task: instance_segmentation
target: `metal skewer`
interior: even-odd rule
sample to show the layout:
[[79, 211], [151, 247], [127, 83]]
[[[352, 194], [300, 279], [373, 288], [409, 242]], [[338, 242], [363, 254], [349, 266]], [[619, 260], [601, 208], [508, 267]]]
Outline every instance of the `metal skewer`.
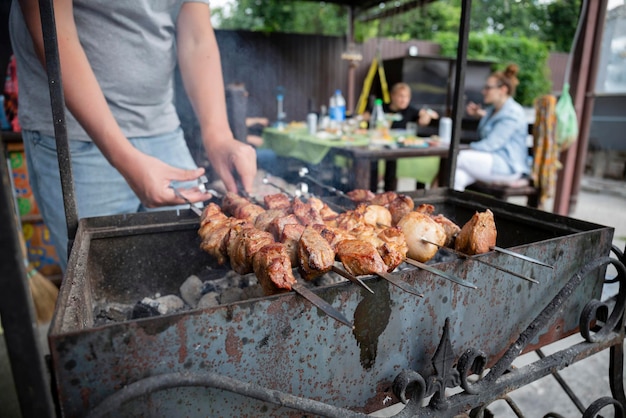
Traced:
[[482, 263], [493, 268], [497, 269], [506, 273], [517, 277], [531, 282], [539, 285], [539, 282], [532, 278], [510, 270], [503, 267], [492, 264], [479, 258], [469, 256], [454, 249], [447, 247], [441, 245], [433, 242], [423, 237], [419, 238], [424, 242], [433, 245], [437, 246], [439, 248], [443, 248], [451, 252], [461, 258], [465, 259], [474, 260]]
[[434, 274], [442, 277], [458, 284], [470, 288], [477, 289], [477, 286], [470, 282], [459, 278], [450, 274], [430, 266], [426, 264], [411, 258], [406, 257], [404, 261], [407, 263], [430, 272]]
[[[354, 330], [354, 326], [344, 315], [331, 305], [300, 283], [296, 283], [290, 287], [295, 292], [302, 296], [329, 316], [341, 323], [348, 326]], [[202, 212], [196, 207], [192, 205], [190, 201], [186, 198], [174, 187], [169, 186], [174, 190], [175, 194], [191, 206], [192, 211], [201, 217]], [[368, 288], [368, 290], [372, 290]]]
[[425, 296], [413, 287], [407, 283], [399, 279], [391, 274], [384, 272], [377, 272], [373, 274], [375, 274], [391, 283], [393, 285], [401, 289], [406, 292], [410, 293], [416, 296], [423, 298]]
[[308, 176], [309, 171], [306, 167], [302, 167], [299, 171], [299, 176], [308, 180], [314, 183], [320, 187], [324, 189], [341, 197], [349, 198], [345, 193], [338, 189], [334, 187], [326, 185], [309, 175]]
[[365, 289], [374, 295], [374, 291], [361, 280], [361, 279], [334, 265], [332, 267], [332, 271], [338, 274], [356, 284]]
[[323, 299], [314, 293], [306, 287], [300, 283], [294, 283], [291, 287], [294, 291], [306, 299], [314, 305], [320, 309], [329, 316], [341, 323], [347, 326], [354, 330], [354, 325], [340, 312], [335, 308]]
[[499, 252], [533, 263], [539, 265], [553, 269], [555, 267], [534, 258], [521, 254], [517, 253], [513, 251], [496, 246], [490, 246], [490, 250]]
[[176, 196], [182, 199], [189, 205], [191, 210], [197, 215], [200, 216], [202, 215], [202, 211], [197, 207], [183, 195], [182, 194], [177, 188], [171, 185], [169, 187], [173, 190]]

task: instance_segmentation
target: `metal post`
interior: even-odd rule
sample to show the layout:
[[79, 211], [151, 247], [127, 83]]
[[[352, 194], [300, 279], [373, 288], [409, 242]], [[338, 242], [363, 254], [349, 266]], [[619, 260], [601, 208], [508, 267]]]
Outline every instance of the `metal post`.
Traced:
[[47, 374], [43, 356], [36, 333], [37, 327], [32, 299], [30, 292], [21, 250], [16, 225], [17, 214], [15, 212], [5, 148], [0, 142], [0, 217], [3, 221], [1, 225], [0, 244], [0, 313], [4, 335], [22, 417], [53, 417], [52, 398], [48, 384]]
[[463, 97], [465, 74], [467, 58], [468, 43], [470, 23], [471, 0], [463, 0], [462, 3], [458, 45], [456, 63], [454, 88], [452, 104], [452, 117], [453, 121], [452, 134], [452, 140], [450, 145], [449, 156], [445, 163], [447, 169], [444, 174], [442, 186], [447, 186], [452, 187], [454, 183], [457, 156], [457, 152], [460, 143], [461, 129], [461, 123], [464, 112], [463, 105]]
[[65, 114], [65, 103], [62, 86], [61, 72], [54, 13], [52, 0], [40, 0], [39, 4], [45, 53], [46, 68], [48, 79], [58, 159], [64, 203], [68, 234], [68, 254], [76, 234], [78, 223], [78, 218], [71, 164], [69, 145], [67, 134]]

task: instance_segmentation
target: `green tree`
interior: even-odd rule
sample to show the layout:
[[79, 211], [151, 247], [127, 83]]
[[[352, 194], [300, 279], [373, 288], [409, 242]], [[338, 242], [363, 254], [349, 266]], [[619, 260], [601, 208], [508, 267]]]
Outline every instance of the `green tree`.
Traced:
[[[549, 70], [547, 63], [549, 52], [547, 45], [534, 39], [517, 36], [507, 36], [498, 34], [470, 33], [468, 45], [468, 59], [494, 61], [494, 70], [503, 70], [510, 62], [518, 65], [520, 70], [518, 76], [520, 83], [517, 89], [515, 98], [524, 106], [532, 106], [535, 99], [541, 95], [551, 92], [551, 86]], [[458, 34], [441, 33], [435, 39], [441, 46], [441, 52], [442, 56], [456, 57], [458, 42]]]
[[339, 5], [323, 2], [299, 1], [267, 0], [238, 0], [234, 5], [229, 16], [225, 15], [224, 10], [217, 8], [213, 11], [219, 22], [217, 26], [221, 29], [242, 29], [251, 31], [320, 34], [334, 36], [346, 35], [348, 20], [347, 8]]

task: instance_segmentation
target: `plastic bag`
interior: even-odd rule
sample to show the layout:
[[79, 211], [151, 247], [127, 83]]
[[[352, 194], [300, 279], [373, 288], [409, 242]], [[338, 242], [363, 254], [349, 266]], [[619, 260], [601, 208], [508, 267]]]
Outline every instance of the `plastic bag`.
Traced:
[[563, 91], [556, 105], [555, 109], [557, 121], [556, 120], [555, 140], [560, 150], [565, 150], [575, 143], [578, 137], [578, 123], [575, 109], [573, 105], [571, 97], [569, 93], [569, 84], [565, 83], [563, 87]]

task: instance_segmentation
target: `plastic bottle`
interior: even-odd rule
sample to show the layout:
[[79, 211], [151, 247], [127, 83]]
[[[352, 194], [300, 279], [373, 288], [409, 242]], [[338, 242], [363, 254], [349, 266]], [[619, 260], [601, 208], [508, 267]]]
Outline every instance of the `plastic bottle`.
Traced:
[[374, 105], [373, 109], [371, 114], [369, 127], [373, 130], [377, 129], [381, 129], [386, 127], [386, 122], [382, 104], [382, 99], [376, 99]]
[[346, 112], [346, 103], [341, 91], [341, 90], [337, 89], [334, 94], [331, 98], [330, 103], [330, 111], [331, 119], [339, 123], [343, 122], [345, 120]]
[[440, 141], [445, 144], [449, 144], [451, 142], [452, 130], [452, 122], [451, 118], [447, 117], [441, 117], [439, 124], [439, 133]]

